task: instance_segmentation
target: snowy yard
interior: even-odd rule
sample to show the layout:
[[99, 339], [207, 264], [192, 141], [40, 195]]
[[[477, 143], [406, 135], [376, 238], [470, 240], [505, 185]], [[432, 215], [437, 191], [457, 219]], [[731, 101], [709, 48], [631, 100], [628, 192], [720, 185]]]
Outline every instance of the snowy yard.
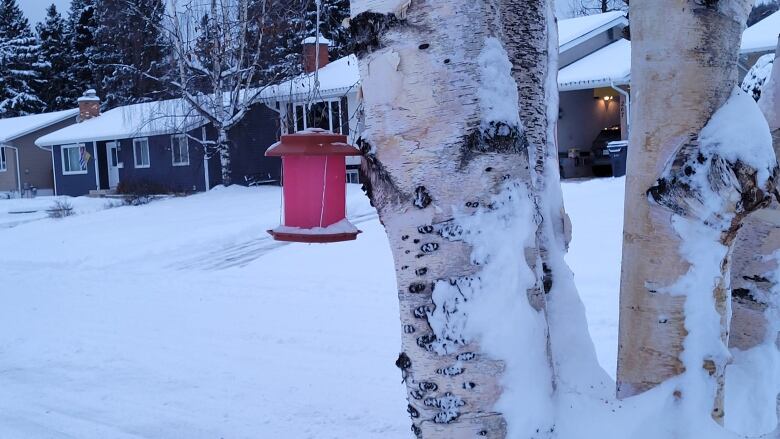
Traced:
[[[264, 231], [278, 223], [279, 190], [272, 188], [251, 189], [234, 187], [188, 197], [158, 201], [145, 206], [105, 209], [105, 200], [73, 199], [79, 214], [62, 220], [42, 219], [7, 228], [2, 226], [11, 211], [45, 209], [51, 200], [0, 200], [0, 434], [0, 438], [94, 439], [155, 438], [398, 438], [410, 436], [400, 374], [394, 365], [400, 342], [394, 271], [386, 236], [373, 211], [356, 185], [349, 192], [349, 213], [363, 233], [356, 242], [326, 245], [276, 244]], [[617, 333], [617, 311], [624, 179], [608, 179], [562, 185], [575, 230], [569, 258], [587, 309], [601, 364], [614, 376]]]

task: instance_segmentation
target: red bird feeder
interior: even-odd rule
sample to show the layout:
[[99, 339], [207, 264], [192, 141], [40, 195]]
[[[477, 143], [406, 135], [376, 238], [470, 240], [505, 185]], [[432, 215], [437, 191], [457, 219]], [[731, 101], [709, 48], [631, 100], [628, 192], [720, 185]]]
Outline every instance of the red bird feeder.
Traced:
[[271, 157], [281, 157], [283, 164], [283, 204], [284, 224], [268, 232], [275, 240], [282, 241], [308, 243], [328, 243], [355, 240], [360, 231], [346, 219], [346, 156], [360, 156], [360, 150], [346, 143], [348, 137], [317, 129], [311, 129], [289, 135], [282, 135], [281, 140], [266, 151], [265, 155]]

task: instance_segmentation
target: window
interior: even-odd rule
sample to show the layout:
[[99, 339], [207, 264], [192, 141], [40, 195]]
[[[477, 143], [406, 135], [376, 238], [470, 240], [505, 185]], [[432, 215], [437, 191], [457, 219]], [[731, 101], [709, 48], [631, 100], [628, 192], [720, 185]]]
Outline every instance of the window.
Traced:
[[62, 155], [62, 166], [64, 175], [83, 174], [87, 174], [87, 165], [91, 157], [84, 144], [75, 144], [73, 145], [65, 145], [61, 147]]
[[5, 149], [4, 147], [0, 147], [0, 172], [5, 172], [7, 169], [6, 160]]
[[311, 128], [318, 128], [331, 131], [338, 134], [348, 135], [348, 122], [344, 116], [344, 112], [346, 99], [334, 100], [309, 104], [297, 104], [294, 106], [295, 130], [300, 131]]
[[139, 139], [133, 139], [134, 158], [135, 164], [135, 168], [149, 168], [150, 165], [148, 138], [141, 138]]
[[189, 160], [188, 137], [183, 134], [171, 136], [172, 148], [172, 162], [173, 166], [189, 166]]
[[346, 183], [357, 184], [359, 183], [359, 174], [358, 170], [354, 169], [347, 169], [346, 174]]

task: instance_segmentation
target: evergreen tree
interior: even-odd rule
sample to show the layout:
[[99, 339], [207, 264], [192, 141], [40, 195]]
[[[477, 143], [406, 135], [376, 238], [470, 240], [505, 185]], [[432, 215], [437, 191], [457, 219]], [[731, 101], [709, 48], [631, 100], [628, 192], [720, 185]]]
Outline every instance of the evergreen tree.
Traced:
[[[302, 72], [302, 43], [304, 39], [315, 34], [317, 17], [316, 0], [275, 0], [270, 4], [266, 4], [266, 15], [262, 20], [256, 18], [254, 22], [263, 23], [264, 54], [263, 81], [267, 83], [297, 75]], [[349, 17], [349, 0], [322, 0], [319, 32], [333, 43], [330, 52], [331, 59], [337, 59], [349, 54], [349, 32], [343, 25], [344, 20]], [[258, 0], [255, 4], [260, 5], [262, 1]], [[256, 13], [257, 18], [261, 15]]]
[[95, 67], [92, 60], [95, 50], [95, 34], [97, 29], [96, 0], [72, 0], [67, 22], [66, 33], [69, 44], [69, 67], [66, 73], [70, 84], [64, 95], [74, 100], [86, 90], [92, 88], [97, 88], [94, 71]]
[[[169, 71], [168, 57], [170, 52], [160, 29], [164, 11], [163, 0], [137, 0], [131, 3], [124, 0], [97, 0], [97, 20], [98, 24], [92, 61], [99, 84], [98, 88], [107, 108], [128, 104], [160, 99], [171, 96], [162, 86]], [[163, 78], [162, 82], [153, 78]]]
[[[343, 57], [349, 55], [349, 50], [350, 38], [349, 31], [343, 25], [344, 21], [350, 17], [350, 5], [349, 0], [321, 0], [320, 17], [320, 29], [321, 34], [331, 41], [330, 54], [332, 60], [338, 59]], [[308, 0], [307, 5], [306, 36], [314, 35], [314, 31], [317, 22], [316, 9], [316, 2], [313, 0]]]
[[0, 6], [0, 116], [5, 117], [12, 117], [40, 112], [44, 105], [37, 96], [34, 89], [35, 83], [39, 76], [38, 52], [39, 48], [28, 21], [24, 16], [15, 0], [1, 0]]
[[46, 107], [46, 111], [56, 111], [75, 107], [77, 95], [70, 95], [66, 92], [72, 88], [67, 72], [70, 64], [69, 59], [70, 52], [66, 32], [66, 22], [53, 4], [47, 8], [45, 20], [37, 25], [36, 29], [40, 46], [39, 61], [41, 67], [41, 77], [36, 88], [39, 97]]

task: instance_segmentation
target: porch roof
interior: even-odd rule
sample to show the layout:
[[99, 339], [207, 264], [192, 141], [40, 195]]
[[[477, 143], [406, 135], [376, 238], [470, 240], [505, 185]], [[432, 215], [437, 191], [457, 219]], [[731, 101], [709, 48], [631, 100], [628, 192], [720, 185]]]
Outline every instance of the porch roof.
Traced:
[[612, 84], [619, 85], [629, 84], [631, 68], [631, 43], [627, 40], [621, 39], [575, 62], [560, 70], [558, 76], [559, 91], [566, 91], [588, 89], [608, 86]]
[[762, 20], [750, 27], [744, 32], [741, 48], [741, 53], [746, 54], [760, 52], [774, 51], [778, 43], [778, 38], [780, 35], [780, 10]]
[[72, 109], [61, 111], [24, 116], [10, 118], [0, 119], [0, 143], [8, 143], [18, 138], [71, 118], [75, 118], [79, 114], [79, 109]]

